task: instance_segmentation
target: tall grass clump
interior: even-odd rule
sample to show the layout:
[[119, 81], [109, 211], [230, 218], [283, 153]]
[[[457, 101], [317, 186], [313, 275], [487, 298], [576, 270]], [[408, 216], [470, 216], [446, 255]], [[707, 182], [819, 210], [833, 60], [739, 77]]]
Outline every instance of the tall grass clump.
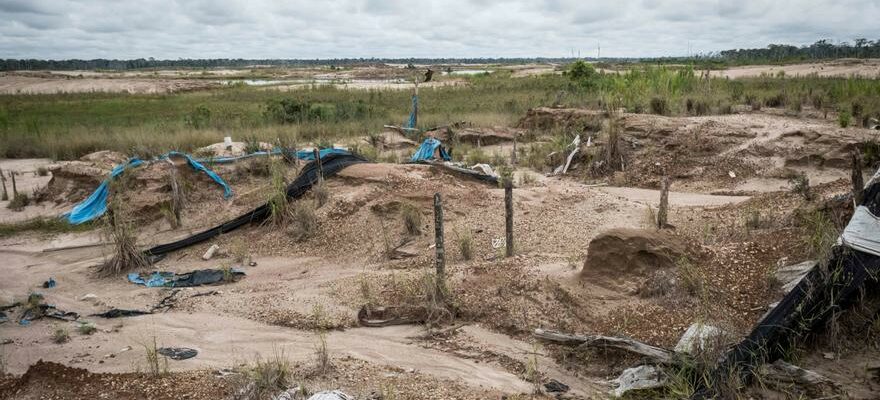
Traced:
[[127, 178], [123, 175], [116, 179], [111, 186], [111, 198], [108, 204], [107, 212], [104, 217], [104, 235], [109, 242], [113, 243], [113, 252], [110, 257], [98, 267], [98, 274], [105, 276], [117, 275], [124, 272], [143, 268], [149, 265], [148, 260], [137, 244], [137, 231], [138, 225], [133, 214], [123, 199], [116, 195], [126, 186]]

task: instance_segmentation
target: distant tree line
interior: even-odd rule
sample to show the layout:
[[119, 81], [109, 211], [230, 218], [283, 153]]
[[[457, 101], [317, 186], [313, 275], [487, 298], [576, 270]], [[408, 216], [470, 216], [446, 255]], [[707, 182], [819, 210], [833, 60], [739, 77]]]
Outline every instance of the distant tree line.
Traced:
[[780, 44], [770, 44], [766, 48], [725, 50], [718, 53], [718, 58], [734, 63], [775, 62], [782, 62], [844, 58], [880, 58], [880, 39], [872, 41], [864, 38], [858, 38], [852, 43], [847, 42], [833, 43], [827, 40], [820, 40], [810, 45], [800, 47], [796, 46]]
[[203, 69], [223, 67], [245, 68], [259, 66], [276, 66], [285, 67], [329, 65], [338, 66], [350, 66], [384, 64], [468, 64], [483, 63], [496, 64], [555, 63], [566, 63], [575, 60], [568, 58], [410, 58], [404, 59], [382, 58], [300, 59], [187, 59], [165, 60], [139, 58], [130, 60], [104, 59], [83, 60], [79, 59], [59, 60], [23, 59], [0, 59], [0, 71], [27, 70], [124, 70], [170, 68], [188, 68]]

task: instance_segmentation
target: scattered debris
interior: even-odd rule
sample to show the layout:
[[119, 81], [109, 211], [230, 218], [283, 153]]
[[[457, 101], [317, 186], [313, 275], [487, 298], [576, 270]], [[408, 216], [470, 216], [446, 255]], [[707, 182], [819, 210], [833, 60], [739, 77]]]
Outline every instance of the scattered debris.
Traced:
[[408, 306], [396, 306], [369, 308], [366, 306], [362, 306], [358, 313], [358, 320], [361, 326], [372, 327], [380, 327], [394, 325], [414, 324], [423, 322], [426, 318], [427, 313], [424, 307]]
[[601, 348], [613, 348], [641, 355], [659, 364], [669, 364], [674, 361], [673, 352], [668, 350], [653, 346], [627, 338], [613, 337], [598, 335], [575, 335], [546, 330], [538, 328], [534, 331], [533, 336], [539, 339], [563, 344], [581, 346]]
[[198, 353], [198, 351], [194, 349], [188, 348], [181, 348], [175, 347], [167, 348], [163, 347], [156, 350], [159, 354], [170, 358], [174, 360], [183, 360], [195, 357]]
[[354, 400], [354, 398], [339, 390], [332, 391], [324, 391], [316, 393], [307, 399], [309, 400]]
[[552, 379], [543, 385], [545, 389], [548, 393], [564, 393], [570, 390], [569, 386], [554, 379]]
[[220, 247], [216, 244], [212, 244], [204, 254], [201, 258], [206, 261], [211, 259], [219, 248]]
[[53, 288], [57, 286], [57, 285], [56, 281], [52, 278], [51, 277], [46, 281], [42, 284], [43, 289], [44, 288]]
[[687, 330], [676, 345], [674, 351], [678, 353], [693, 354], [703, 350], [711, 340], [720, 336], [724, 332], [719, 328], [714, 326], [701, 323], [693, 323]]
[[773, 386], [785, 389], [789, 386], [796, 385], [808, 388], [819, 386], [827, 386], [831, 387], [836, 386], [833, 381], [822, 375], [817, 373], [788, 363], [780, 359], [770, 364], [763, 364], [757, 371], [764, 383]]
[[103, 313], [94, 314], [90, 315], [94, 317], [109, 318], [116, 318], [137, 316], [151, 314], [150, 312], [142, 311], [138, 310], [120, 309], [115, 308]]
[[149, 273], [132, 273], [128, 274], [128, 280], [132, 283], [149, 287], [190, 287], [213, 284], [226, 281], [234, 281], [241, 277], [246, 275], [245, 272], [238, 269], [233, 268], [228, 270], [214, 269], [194, 270], [194, 271], [176, 274], [172, 272], [160, 271], [156, 271]]
[[661, 388], [665, 386], [667, 382], [666, 376], [660, 368], [650, 365], [642, 365], [640, 366], [626, 369], [619, 377], [612, 382], [618, 385], [611, 394], [616, 397], [620, 397], [629, 391]]
[[808, 260], [800, 263], [777, 268], [774, 272], [775, 277], [782, 285], [782, 289], [784, 293], [790, 292], [793, 288], [797, 286], [798, 284], [817, 263], [815, 260]]

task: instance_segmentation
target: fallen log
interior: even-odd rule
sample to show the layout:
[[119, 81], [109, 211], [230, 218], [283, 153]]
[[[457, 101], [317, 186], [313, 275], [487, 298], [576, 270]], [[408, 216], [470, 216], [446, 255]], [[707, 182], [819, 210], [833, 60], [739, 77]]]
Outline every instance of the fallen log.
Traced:
[[569, 345], [584, 347], [605, 348], [613, 348], [641, 355], [658, 364], [670, 364], [674, 363], [674, 353], [668, 350], [643, 343], [632, 339], [597, 335], [577, 335], [545, 330], [541, 329], [536, 329], [532, 335], [539, 339]]

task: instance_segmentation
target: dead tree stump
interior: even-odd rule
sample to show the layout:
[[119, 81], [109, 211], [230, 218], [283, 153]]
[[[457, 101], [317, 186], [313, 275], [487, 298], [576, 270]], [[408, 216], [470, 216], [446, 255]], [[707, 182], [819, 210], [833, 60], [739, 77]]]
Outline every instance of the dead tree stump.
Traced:
[[313, 153], [317, 167], [318, 173], [318, 181], [321, 182], [323, 181], [323, 174], [322, 163], [319, 150], [316, 146], [313, 150]]
[[5, 201], [9, 200], [9, 196], [7, 191], [6, 182], [6, 178], [1, 168], [0, 171], [0, 183], [2, 183], [2, 198], [0, 198], [0, 200]]

